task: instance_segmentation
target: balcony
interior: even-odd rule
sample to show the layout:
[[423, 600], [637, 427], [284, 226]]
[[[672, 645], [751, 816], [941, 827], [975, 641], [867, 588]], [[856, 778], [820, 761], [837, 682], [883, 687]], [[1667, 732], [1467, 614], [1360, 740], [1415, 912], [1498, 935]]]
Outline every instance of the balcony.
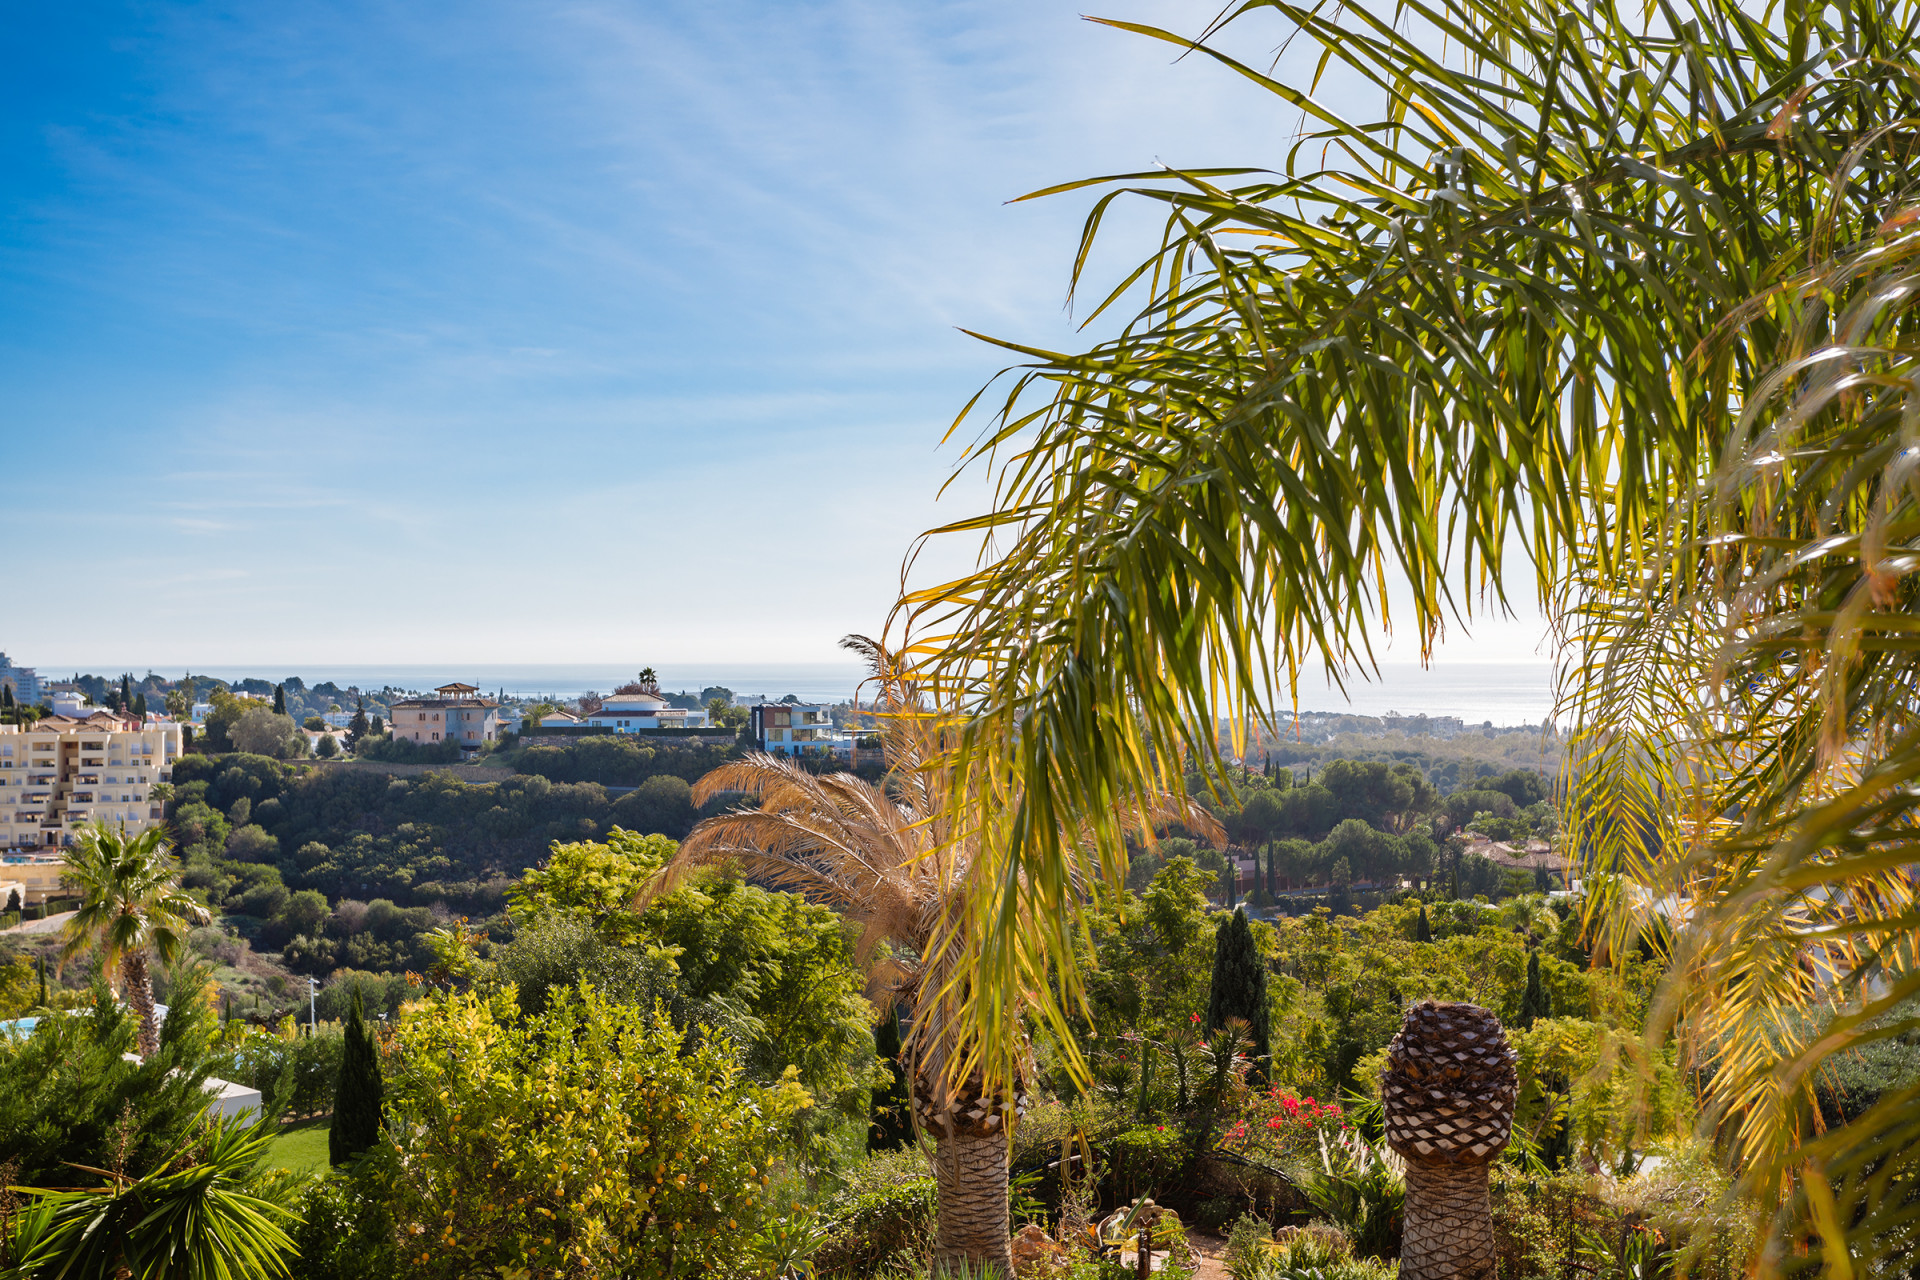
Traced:
[[96, 774], [84, 774], [78, 776], [76, 780], [80, 785], [100, 785], [100, 776]]
[[72, 797], [72, 802], [78, 804], [90, 804], [94, 802], [94, 795], [90, 792], [77, 792]]

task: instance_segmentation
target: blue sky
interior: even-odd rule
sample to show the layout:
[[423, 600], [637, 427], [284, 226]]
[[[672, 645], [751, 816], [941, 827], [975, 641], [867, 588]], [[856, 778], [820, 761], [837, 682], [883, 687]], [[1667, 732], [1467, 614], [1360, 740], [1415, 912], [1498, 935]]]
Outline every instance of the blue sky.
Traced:
[[[0, 646], [43, 669], [334, 662], [831, 661], [838, 635], [881, 625], [912, 535], [978, 504], [977, 490], [932, 501], [953, 457], [936, 446], [955, 410], [1002, 363], [957, 325], [1044, 343], [1074, 342], [1063, 289], [1085, 197], [1008, 207], [1006, 198], [1058, 180], [1154, 164], [1278, 163], [1297, 122], [1249, 85], [1150, 41], [1083, 21], [1074, 3], [536, 3], [48, 6], [13, 14], [0, 97], [0, 443], [14, 496], [0, 508], [0, 535], [41, 564], [27, 580], [16, 558]], [[1198, 32], [1214, 5], [1131, 0], [1094, 11]], [[1477, 658], [1530, 652], [1537, 627], [1521, 624], [1485, 634]], [[1285, 37], [1269, 24], [1240, 40], [1255, 55]], [[1115, 244], [1144, 245], [1145, 221], [1117, 226]]]

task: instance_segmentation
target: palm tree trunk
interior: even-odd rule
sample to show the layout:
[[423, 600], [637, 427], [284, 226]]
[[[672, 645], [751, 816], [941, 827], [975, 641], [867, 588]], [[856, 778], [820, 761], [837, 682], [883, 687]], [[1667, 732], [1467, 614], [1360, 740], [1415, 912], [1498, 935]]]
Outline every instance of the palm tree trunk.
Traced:
[[1409, 1160], [1407, 1164], [1404, 1228], [1400, 1270], [1401, 1280], [1491, 1280], [1494, 1274], [1494, 1244], [1490, 1208], [1488, 1166], [1484, 1163], [1431, 1165]]
[[935, 1161], [937, 1188], [937, 1236], [934, 1254], [934, 1275], [942, 1275], [961, 1262], [998, 1269], [1004, 1277], [1013, 1277], [1008, 1206], [1008, 1143], [1005, 1134], [964, 1132], [937, 1139]]
[[121, 969], [124, 997], [137, 1020], [137, 1048], [143, 1058], [151, 1057], [158, 1050], [158, 1029], [150, 970], [144, 952], [136, 949], [125, 952], [121, 961]]

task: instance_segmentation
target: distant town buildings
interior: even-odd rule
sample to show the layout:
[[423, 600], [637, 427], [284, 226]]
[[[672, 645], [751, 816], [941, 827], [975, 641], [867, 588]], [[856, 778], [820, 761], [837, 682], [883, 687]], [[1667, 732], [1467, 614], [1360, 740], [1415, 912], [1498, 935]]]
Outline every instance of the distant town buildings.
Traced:
[[162, 821], [162, 807], [150, 798], [153, 784], [171, 781], [171, 770], [182, 749], [180, 725], [162, 720], [139, 721], [94, 708], [83, 718], [56, 713], [28, 726], [0, 725], [0, 846], [15, 850], [69, 845], [82, 825], [97, 818], [136, 834]]
[[37, 705], [42, 697], [41, 682], [33, 668], [18, 666], [4, 652], [0, 652], [0, 686], [11, 688], [15, 704], [27, 706]]
[[478, 750], [481, 745], [496, 740], [499, 731], [496, 701], [479, 696], [476, 686], [454, 683], [436, 689], [433, 697], [407, 698], [391, 702], [389, 726], [393, 737], [421, 744], [433, 744], [448, 740], [457, 741], [464, 750]]

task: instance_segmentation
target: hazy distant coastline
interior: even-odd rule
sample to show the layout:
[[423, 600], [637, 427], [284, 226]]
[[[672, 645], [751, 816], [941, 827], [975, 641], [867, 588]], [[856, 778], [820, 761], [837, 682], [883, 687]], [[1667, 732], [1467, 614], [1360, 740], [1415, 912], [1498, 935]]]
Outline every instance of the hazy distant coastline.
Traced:
[[[1302, 677], [1299, 710], [1381, 716], [1392, 712], [1404, 715], [1457, 716], [1472, 726], [1490, 721], [1497, 726], [1537, 724], [1551, 712], [1551, 666], [1547, 663], [1452, 663], [1426, 671], [1411, 663], [1383, 663], [1378, 682], [1352, 681], [1345, 701], [1318, 676]], [[454, 679], [517, 697], [550, 694], [571, 698], [588, 689], [604, 693], [633, 677], [640, 663], [625, 666], [605, 664], [470, 664], [310, 665], [238, 664], [196, 670], [228, 680], [256, 677], [277, 681], [296, 675], [310, 685], [330, 680], [342, 687], [428, 689]], [[695, 691], [720, 685], [740, 696], [764, 695], [776, 699], [791, 693], [806, 702], [840, 702], [852, 697], [865, 672], [855, 663], [763, 663], [667, 664], [656, 664], [662, 689]]]

